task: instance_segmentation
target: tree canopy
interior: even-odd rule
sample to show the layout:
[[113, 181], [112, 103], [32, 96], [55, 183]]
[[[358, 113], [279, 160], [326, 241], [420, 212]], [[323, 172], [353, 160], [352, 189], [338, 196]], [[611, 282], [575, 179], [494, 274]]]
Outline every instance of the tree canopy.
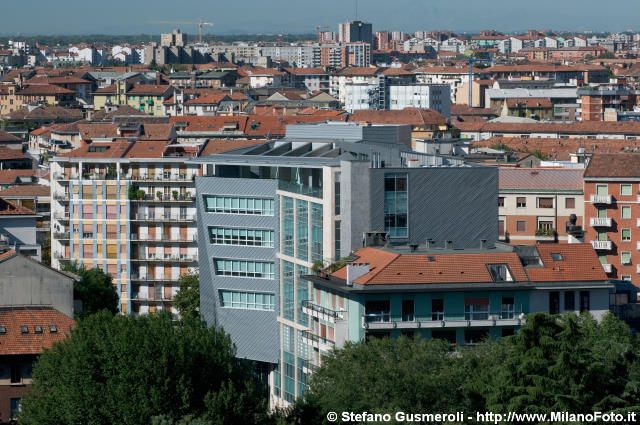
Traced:
[[386, 413], [399, 411], [418, 412], [489, 412], [548, 413], [555, 411], [586, 413], [596, 411], [625, 413], [640, 410], [640, 347], [627, 326], [609, 313], [599, 324], [588, 315], [567, 314], [560, 316], [533, 313], [515, 336], [507, 337], [470, 348], [462, 347], [454, 351], [447, 343], [437, 340], [428, 341], [419, 338], [373, 339], [365, 343], [352, 343], [327, 355], [323, 365], [310, 378], [310, 388], [289, 413], [290, 424], [326, 423], [326, 412], [352, 411], [357, 412]]
[[259, 383], [248, 364], [235, 358], [235, 350], [229, 336], [196, 320], [174, 321], [168, 312], [138, 317], [115, 315], [103, 311], [80, 320], [70, 337], [44, 352], [34, 366], [32, 392], [23, 399], [20, 423], [25, 425], [46, 423], [69, 424], [150, 424], [153, 417], [156, 423], [175, 423], [242, 424], [261, 423], [267, 420], [266, 402]]
[[174, 305], [182, 318], [189, 317], [195, 318], [199, 317], [200, 307], [199, 275], [194, 273], [190, 273], [181, 276], [178, 283], [179, 285], [179, 289], [174, 298]]
[[74, 283], [74, 299], [79, 299], [82, 303], [82, 310], [78, 315], [82, 318], [102, 310], [106, 310], [114, 314], [118, 312], [119, 297], [114, 288], [112, 276], [98, 268], [88, 269], [72, 264], [64, 269], [77, 275], [81, 278]]

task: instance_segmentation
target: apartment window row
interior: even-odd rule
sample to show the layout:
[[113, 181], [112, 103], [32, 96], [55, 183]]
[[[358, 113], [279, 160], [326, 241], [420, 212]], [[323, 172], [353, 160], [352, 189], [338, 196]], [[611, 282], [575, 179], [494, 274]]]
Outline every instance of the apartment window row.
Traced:
[[[549, 314], [560, 314], [560, 291], [551, 291], [549, 294]], [[576, 309], [575, 291], [564, 291], [564, 311], [575, 311]], [[580, 312], [590, 310], [590, 291], [579, 291], [579, 308]]]
[[238, 214], [261, 215], [274, 216], [274, 208], [275, 200], [266, 198], [215, 196], [204, 196], [206, 211], [216, 213]]
[[255, 278], [274, 279], [274, 262], [268, 262], [245, 260], [215, 259], [214, 262], [216, 275], [222, 276], [245, 277]]
[[[619, 194], [622, 196], [629, 196], [633, 195], [632, 186], [632, 184], [620, 184], [619, 187]], [[599, 184], [597, 185], [596, 186], [596, 193], [599, 195], [608, 195], [608, 185], [606, 184]]]
[[210, 227], [210, 244], [249, 246], [270, 247], [274, 247], [274, 231], [270, 230], [254, 229], [226, 228], [218, 227]]
[[[554, 197], [536, 197], [536, 204], [537, 208], [554, 208]], [[527, 197], [516, 197], [516, 208], [526, 208], [527, 204]], [[575, 209], [575, 198], [565, 198], [565, 209]], [[498, 207], [504, 207], [505, 199], [504, 197], [498, 197]]]
[[271, 293], [248, 292], [240, 291], [220, 290], [220, 298], [222, 307], [241, 309], [260, 310], [275, 311], [275, 295]]

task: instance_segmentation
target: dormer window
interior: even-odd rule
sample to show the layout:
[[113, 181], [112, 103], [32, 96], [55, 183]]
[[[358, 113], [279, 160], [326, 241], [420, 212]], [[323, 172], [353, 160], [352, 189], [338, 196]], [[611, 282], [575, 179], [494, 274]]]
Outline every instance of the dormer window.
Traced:
[[513, 277], [511, 273], [507, 264], [487, 264], [487, 268], [490, 274], [493, 281], [496, 282], [510, 282], [514, 281]]
[[565, 261], [560, 253], [552, 253], [551, 256], [553, 261], [557, 262], [560, 261]]
[[21, 333], [24, 334], [28, 334], [29, 332], [28, 326], [21, 326]]

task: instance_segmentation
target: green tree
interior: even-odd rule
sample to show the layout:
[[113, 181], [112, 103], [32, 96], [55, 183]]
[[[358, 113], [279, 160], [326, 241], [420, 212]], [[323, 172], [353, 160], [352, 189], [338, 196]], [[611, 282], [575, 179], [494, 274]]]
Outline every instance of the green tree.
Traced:
[[41, 247], [41, 259], [42, 264], [49, 266], [51, 265], [51, 242], [49, 238], [47, 238]]
[[113, 284], [112, 276], [105, 273], [99, 268], [87, 269], [72, 263], [64, 269], [81, 277], [74, 284], [74, 299], [79, 299], [82, 303], [82, 310], [79, 314], [80, 319], [102, 310], [106, 310], [115, 315], [118, 311], [119, 298]]
[[222, 330], [206, 327], [203, 322], [192, 320], [175, 322], [170, 313], [163, 311], [157, 314], [138, 317], [111, 314], [103, 311], [80, 321], [70, 337], [44, 352], [34, 366], [32, 391], [23, 400], [20, 423], [25, 425], [51, 423], [60, 424], [148, 424], [155, 418], [156, 423], [210, 424], [260, 424], [268, 421], [266, 400], [261, 391], [261, 385], [246, 362], [235, 358], [235, 349], [229, 337]]
[[547, 413], [554, 411], [584, 412], [605, 411], [625, 408], [638, 402], [625, 392], [629, 385], [628, 371], [635, 357], [631, 334], [628, 328], [612, 316], [608, 314], [599, 325], [588, 315], [566, 314], [562, 316], [552, 316], [545, 314], [534, 314], [528, 316], [526, 325], [507, 344], [507, 355], [503, 364], [495, 367], [494, 382], [488, 388], [487, 409], [498, 412], [512, 411], [516, 412]]
[[190, 317], [195, 318], [199, 317], [200, 313], [200, 302], [199, 279], [199, 275], [194, 273], [190, 273], [181, 276], [178, 282], [179, 288], [174, 298], [174, 305], [182, 318]]

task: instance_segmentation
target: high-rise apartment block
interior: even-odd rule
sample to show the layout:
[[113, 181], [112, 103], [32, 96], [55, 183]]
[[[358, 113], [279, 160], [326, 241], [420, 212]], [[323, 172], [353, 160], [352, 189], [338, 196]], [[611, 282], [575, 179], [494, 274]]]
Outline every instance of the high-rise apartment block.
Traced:
[[339, 43], [365, 42], [371, 44], [373, 39], [372, 24], [359, 21], [349, 21], [351, 22], [338, 24], [338, 33]]
[[177, 145], [169, 142], [117, 139], [105, 141], [95, 141], [69, 153], [51, 160], [52, 224], [52, 266], [58, 269], [70, 262], [89, 268], [98, 267], [112, 275], [119, 295], [121, 312], [145, 313], [163, 309], [175, 310], [172, 306], [172, 298], [176, 294], [178, 278], [198, 266], [195, 201], [195, 177], [199, 171], [199, 166], [186, 160], [198, 153], [200, 147], [195, 145]]

